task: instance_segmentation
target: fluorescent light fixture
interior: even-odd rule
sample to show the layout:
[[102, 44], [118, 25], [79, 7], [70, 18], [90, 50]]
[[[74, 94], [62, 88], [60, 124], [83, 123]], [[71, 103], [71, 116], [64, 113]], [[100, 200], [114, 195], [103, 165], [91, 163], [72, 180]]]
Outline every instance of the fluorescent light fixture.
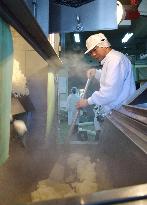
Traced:
[[80, 38], [79, 33], [75, 33], [74, 36], [75, 41], [76, 43], [80, 43]]
[[133, 33], [127, 33], [124, 37], [123, 36], [122, 43], [126, 43], [133, 35]]

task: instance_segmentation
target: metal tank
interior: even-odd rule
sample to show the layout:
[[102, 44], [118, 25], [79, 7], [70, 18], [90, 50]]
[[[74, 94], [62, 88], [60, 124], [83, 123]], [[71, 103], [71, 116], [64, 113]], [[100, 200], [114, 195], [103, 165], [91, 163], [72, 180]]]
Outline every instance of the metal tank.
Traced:
[[[0, 196], [0, 201], [7, 205], [14, 201], [14, 204], [36, 204], [40, 205], [53, 204], [101, 204], [112, 204], [116, 201], [126, 203], [130, 200], [136, 203], [135, 201], [144, 200], [147, 196], [146, 186], [147, 180], [147, 104], [147, 88], [145, 84], [136, 94], [132, 100], [126, 105], [122, 106], [120, 110], [114, 111], [104, 120], [103, 127], [98, 143], [80, 143], [74, 144], [70, 141], [67, 145], [60, 144], [56, 144], [55, 140], [57, 136], [57, 126], [55, 121], [54, 125], [55, 125], [50, 137], [43, 142], [43, 138], [35, 138], [39, 132], [39, 121], [36, 125], [38, 128], [34, 130], [35, 126], [34, 124], [32, 125], [33, 129], [31, 131], [32, 135], [29, 139], [28, 147], [23, 149], [16, 143], [12, 143], [10, 148], [16, 151], [11, 155], [9, 161], [0, 171], [0, 177], [1, 183], [0, 187], [1, 191]], [[73, 152], [82, 154], [85, 156], [90, 156], [92, 161], [96, 162], [96, 173], [98, 188], [98, 192], [89, 194], [85, 196], [80, 196], [71, 198], [36, 202], [31, 202], [30, 193], [36, 189], [38, 181], [48, 178], [56, 163], [59, 162], [66, 166], [64, 159], [66, 159]], [[35, 123], [35, 117], [37, 120], [40, 115], [35, 114], [32, 119]], [[65, 168], [68, 174], [68, 167]]]
[[[147, 200], [147, 173], [147, 105], [147, 89], [146, 84], [139, 89], [134, 97], [128, 104], [123, 106], [117, 111], [113, 111], [104, 121], [103, 125], [103, 129], [98, 143], [88, 144], [79, 143], [75, 144], [69, 143], [68, 148], [64, 146], [60, 146], [56, 149], [57, 157], [57, 161], [59, 155], [63, 160], [62, 156], [67, 157], [71, 152], [81, 153], [85, 155], [83, 156], [89, 155], [92, 161], [97, 161], [96, 166], [97, 180], [99, 191], [95, 193], [89, 194], [89, 195], [57, 200], [40, 202], [38, 203], [28, 203], [31, 204], [38, 204], [40, 205], [53, 204], [113, 204], [117, 202], [120, 204], [129, 204], [129, 200], [133, 204], [143, 204], [147, 203], [146, 198]], [[54, 166], [54, 162], [52, 165]]]

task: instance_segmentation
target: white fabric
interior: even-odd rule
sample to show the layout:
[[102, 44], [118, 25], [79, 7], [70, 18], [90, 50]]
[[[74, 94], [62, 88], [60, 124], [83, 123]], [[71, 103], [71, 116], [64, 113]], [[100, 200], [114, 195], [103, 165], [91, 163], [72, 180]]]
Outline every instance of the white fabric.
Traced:
[[24, 122], [25, 121], [19, 120], [14, 120], [13, 124], [15, 129], [18, 134], [18, 135], [22, 136], [27, 132], [27, 128]]
[[99, 81], [100, 81], [101, 74], [102, 70], [100, 69], [98, 70], [96, 70], [95, 78]]
[[96, 105], [97, 109], [94, 108], [93, 110], [94, 112], [94, 127], [96, 131], [100, 131], [101, 129], [100, 123], [97, 119], [97, 112], [99, 111], [97, 106]]
[[[67, 99], [67, 104], [68, 118], [68, 125], [71, 125], [75, 115], [77, 111], [76, 107], [76, 103], [80, 100], [80, 96], [77, 94], [70, 94]], [[76, 124], [78, 124], [79, 120], [78, 118]]]
[[135, 92], [135, 85], [133, 73], [131, 63], [129, 59], [123, 54], [119, 52], [112, 49], [106, 56], [102, 61], [101, 64], [103, 65], [101, 73], [99, 72], [101, 71], [96, 71], [96, 75], [95, 77], [100, 80], [100, 89], [99, 91], [95, 91], [89, 99], [88, 97], [88, 102], [90, 105], [93, 104], [105, 106], [104, 107], [105, 112], [110, 112], [110, 110], [115, 108], [116, 109], [118, 108], [128, 100]]
[[106, 37], [105, 38], [104, 34], [100, 33], [99, 34], [91, 35], [86, 41], [86, 46], [88, 50], [85, 52], [85, 54], [91, 51], [95, 46], [102, 47], [110, 47], [111, 45], [108, 41]]

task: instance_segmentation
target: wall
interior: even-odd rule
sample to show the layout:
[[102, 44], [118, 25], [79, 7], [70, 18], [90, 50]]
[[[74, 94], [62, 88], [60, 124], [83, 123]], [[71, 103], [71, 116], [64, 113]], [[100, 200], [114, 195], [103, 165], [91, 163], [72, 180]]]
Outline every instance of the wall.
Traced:
[[32, 48], [16, 31], [12, 29], [13, 34], [14, 52], [14, 57], [19, 63], [21, 71], [24, 73], [27, 78], [29, 90], [30, 92], [30, 98], [35, 108], [35, 110], [33, 113], [31, 120], [31, 125], [29, 133], [30, 134], [32, 139], [36, 141], [38, 141], [46, 136], [47, 114], [48, 106], [48, 102], [52, 101], [52, 96], [48, 96], [48, 89], [47, 91], [48, 83], [48, 65]]
[[21, 71], [25, 74], [25, 75], [28, 79], [31, 75], [39, 70], [40, 70], [47, 66], [47, 64], [42, 57], [41, 58], [35, 50], [20, 36], [13, 28], [12, 30], [13, 34], [14, 52], [14, 58], [19, 62]]

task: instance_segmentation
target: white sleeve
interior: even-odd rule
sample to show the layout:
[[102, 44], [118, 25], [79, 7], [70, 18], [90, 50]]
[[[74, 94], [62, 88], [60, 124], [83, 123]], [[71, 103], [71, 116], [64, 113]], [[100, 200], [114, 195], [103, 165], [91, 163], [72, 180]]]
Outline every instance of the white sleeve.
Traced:
[[107, 66], [107, 72], [103, 81], [102, 83], [101, 81], [101, 86], [99, 91], [95, 91], [89, 99], [88, 97], [88, 102], [91, 106], [91, 104], [102, 105], [106, 105], [117, 99], [117, 98], [121, 91], [124, 83], [125, 77], [125, 69], [126, 71], [125, 64], [119, 59], [115, 59], [117, 60], [111, 61], [109, 62]]
[[101, 69], [97, 70], [96, 68], [96, 72], [95, 77], [98, 81], [100, 81], [101, 73], [102, 70]]

